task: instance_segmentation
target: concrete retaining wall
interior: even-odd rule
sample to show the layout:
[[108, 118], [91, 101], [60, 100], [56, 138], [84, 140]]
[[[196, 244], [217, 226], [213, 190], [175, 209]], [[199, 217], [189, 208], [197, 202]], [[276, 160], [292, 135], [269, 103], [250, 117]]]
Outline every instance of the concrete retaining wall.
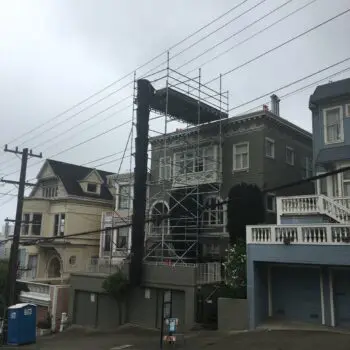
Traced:
[[248, 329], [248, 304], [247, 299], [218, 298], [218, 331], [237, 330], [244, 330]]

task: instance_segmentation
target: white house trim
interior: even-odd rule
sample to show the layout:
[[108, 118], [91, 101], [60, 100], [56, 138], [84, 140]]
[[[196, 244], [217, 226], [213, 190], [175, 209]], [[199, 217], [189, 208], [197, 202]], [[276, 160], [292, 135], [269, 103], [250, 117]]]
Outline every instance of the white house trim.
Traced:
[[329, 269], [329, 286], [330, 300], [330, 304], [331, 322], [331, 326], [334, 327], [335, 327], [335, 318], [334, 303], [334, 299], [333, 282], [333, 273], [332, 269]]
[[55, 331], [56, 327], [57, 311], [58, 292], [58, 286], [54, 286], [53, 289], [53, 298], [51, 314], [52, 316], [52, 321], [51, 330], [54, 331]]
[[[155, 206], [160, 203], [161, 204], [162, 204], [167, 208], [168, 212], [169, 215], [170, 211], [170, 208], [168, 203], [164, 200], [156, 200], [151, 206], [149, 210], [149, 214], [150, 218], [152, 216], [152, 212]], [[170, 232], [170, 221], [171, 220], [167, 219], [167, 233], [165, 234], [169, 234]], [[148, 230], [148, 231], [150, 235], [151, 231], [152, 224], [150, 224]]]
[[[324, 142], [326, 145], [331, 144], [341, 143], [344, 142], [344, 123], [343, 118], [344, 116], [343, 111], [343, 107], [341, 106], [335, 106], [331, 107], [323, 109], [323, 122], [324, 138]], [[340, 139], [335, 141], [330, 141], [332, 142], [327, 141], [327, 133], [326, 112], [330, 110], [334, 110], [335, 109], [339, 109], [340, 121]]]
[[325, 310], [324, 293], [323, 276], [323, 272], [321, 268], [320, 271], [320, 289], [321, 309], [321, 313], [322, 325], [325, 325]]
[[271, 317], [273, 316], [273, 312], [272, 295], [272, 280], [271, 269], [272, 269], [270, 265], [268, 267], [268, 287], [268, 316]]

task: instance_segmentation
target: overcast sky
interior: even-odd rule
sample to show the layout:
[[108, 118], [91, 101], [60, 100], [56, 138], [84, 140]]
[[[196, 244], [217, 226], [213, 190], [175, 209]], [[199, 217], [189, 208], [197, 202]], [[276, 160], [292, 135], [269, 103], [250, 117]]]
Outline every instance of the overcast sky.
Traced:
[[[1, 144], [33, 148], [33, 152], [43, 152], [43, 157], [81, 164], [91, 162], [88, 166], [100, 166], [106, 170], [118, 172], [121, 154], [110, 157], [106, 156], [123, 151], [130, 129], [130, 123], [115, 129], [118, 125], [131, 119], [132, 74], [82, 105], [58, 117], [63, 112], [82, 100], [129, 73], [227, 11], [243, 0], [144, 0], [0, 0], [0, 100], [1, 122], [0, 134]], [[309, 2], [311, 0], [247, 0], [243, 5], [170, 51], [170, 67], [176, 69], [186, 63], [179, 71], [184, 74], [202, 65], [202, 82], [207, 81], [238, 66], [294, 36], [350, 7], [348, 0], [317, 0], [309, 6], [217, 59], [207, 63], [210, 59]], [[229, 91], [231, 108], [282, 86], [350, 56], [348, 37], [350, 30], [350, 14], [348, 13], [305, 36], [223, 77], [223, 88]], [[281, 100], [281, 116], [311, 132], [311, 115], [308, 109], [308, 99], [313, 87]], [[14, 154], [0, 154], [0, 173], [10, 179], [18, 179], [20, 161]], [[187, 62], [287, 1], [288, 4], [191, 63]], [[0, 196], [0, 223], [6, 216], [15, 217], [16, 197]], [[348, 62], [277, 93], [282, 95], [350, 66]], [[136, 72], [138, 77], [166, 61], [166, 54]], [[30, 159], [27, 180], [35, 177], [41, 165], [37, 159]], [[269, 99], [263, 99], [231, 112], [235, 114], [259, 107]], [[111, 132], [70, 150], [62, 152], [96, 135], [114, 128]], [[0, 194], [13, 188], [12, 194], [16, 194], [16, 188], [7, 185], [0, 188]], [[161, 121], [153, 121], [152, 129], [163, 129]], [[129, 170], [129, 158], [125, 158], [121, 170]], [[208, 38], [179, 54], [207, 34]], [[334, 80], [349, 77], [350, 72], [331, 78]], [[255, 5], [255, 9], [232, 21], [236, 17]], [[213, 35], [208, 34], [231, 21]], [[88, 106], [102, 98], [106, 98], [92, 107]], [[196, 77], [199, 73], [195, 71], [189, 74]], [[125, 89], [113, 92], [130, 83]], [[165, 64], [155, 70], [166, 68]]]

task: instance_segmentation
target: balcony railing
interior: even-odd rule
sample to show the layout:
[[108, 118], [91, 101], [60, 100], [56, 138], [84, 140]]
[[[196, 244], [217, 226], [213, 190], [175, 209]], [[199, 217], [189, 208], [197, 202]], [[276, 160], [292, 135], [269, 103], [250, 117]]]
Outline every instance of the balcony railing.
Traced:
[[332, 198], [321, 195], [311, 195], [309, 196], [281, 197], [277, 197], [277, 216], [286, 215], [311, 215], [315, 214], [326, 215], [342, 224], [350, 223], [350, 198]]
[[254, 226], [247, 226], [246, 233], [247, 244], [304, 244], [327, 245], [341, 245], [350, 243], [350, 225], [333, 224], [322, 224], [320, 225], [276, 225]]
[[123, 259], [113, 258], [94, 258], [87, 262], [86, 270], [85, 271], [81, 271], [79, 272], [96, 273], [111, 274], [116, 272], [119, 271], [123, 263]]
[[27, 285], [29, 292], [39, 294], [49, 295], [50, 293], [50, 285], [48, 284], [33, 282], [26, 281], [25, 284]]
[[221, 173], [219, 171], [211, 170], [207, 170], [209, 171], [196, 172], [185, 174], [178, 174], [173, 177], [173, 179], [172, 183], [173, 187], [184, 187], [184, 185], [189, 186], [194, 186], [200, 184], [215, 183], [220, 182], [222, 181], [221, 177]]

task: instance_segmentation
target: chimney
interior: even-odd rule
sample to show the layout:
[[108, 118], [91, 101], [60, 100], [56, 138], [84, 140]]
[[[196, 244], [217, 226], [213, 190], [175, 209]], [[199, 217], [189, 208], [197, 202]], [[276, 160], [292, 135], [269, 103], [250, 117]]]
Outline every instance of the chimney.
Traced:
[[271, 98], [271, 112], [277, 116], [279, 116], [280, 115], [279, 110], [279, 104], [280, 100], [277, 95], [273, 94], [270, 98]]

